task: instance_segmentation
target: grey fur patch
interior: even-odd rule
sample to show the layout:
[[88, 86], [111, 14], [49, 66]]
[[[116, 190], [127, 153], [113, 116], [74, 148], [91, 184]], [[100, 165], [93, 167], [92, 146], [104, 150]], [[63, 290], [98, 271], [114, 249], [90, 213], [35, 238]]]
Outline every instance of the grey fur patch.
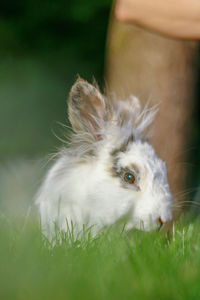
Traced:
[[[121, 187], [128, 189], [132, 188], [136, 191], [138, 191], [140, 190], [139, 186], [140, 176], [139, 170], [135, 164], [132, 164], [126, 167], [119, 167], [118, 162], [119, 158], [116, 157], [113, 161], [112, 166], [109, 166], [106, 170], [109, 174], [110, 176], [114, 178], [118, 178], [120, 183]], [[135, 175], [136, 179], [136, 183], [131, 185], [125, 182], [123, 176], [125, 172], [133, 172]]]

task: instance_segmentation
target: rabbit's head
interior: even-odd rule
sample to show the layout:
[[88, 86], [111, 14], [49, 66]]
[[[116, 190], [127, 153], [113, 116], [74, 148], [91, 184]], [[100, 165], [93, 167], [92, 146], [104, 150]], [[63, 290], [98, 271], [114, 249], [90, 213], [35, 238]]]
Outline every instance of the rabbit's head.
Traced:
[[72, 158], [77, 165], [81, 165], [87, 167], [87, 174], [85, 174], [88, 194], [88, 205], [92, 207], [96, 205], [98, 212], [102, 217], [102, 223], [111, 223], [116, 221], [122, 217], [127, 215], [127, 227], [130, 228], [134, 227], [140, 229], [149, 230], [153, 228], [157, 228], [159, 223], [164, 223], [171, 220], [172, 214], [171, 208], [172, 202], [172, 197], [169, 188], [165, 163], [158, 158], [153, 148], [146, 140], [147, 128], [153, 120], [155, 113], [155, 109], [149, 109], [146, 107], [142, 110], [138, 99], [133, 96], [126, 100], [122, 101], [114, 99], [108, 99], [100, 93], [98, 88], [79, 78], [72, 87], [68, 101], [68, 109], [69, 117], [73, 130], [69, 149], [68, 150]]

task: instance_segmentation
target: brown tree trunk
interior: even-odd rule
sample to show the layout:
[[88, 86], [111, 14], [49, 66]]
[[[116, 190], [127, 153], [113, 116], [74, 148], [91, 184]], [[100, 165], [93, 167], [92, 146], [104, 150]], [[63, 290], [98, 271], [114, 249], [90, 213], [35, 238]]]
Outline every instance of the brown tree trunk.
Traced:
[[187, 154], [191, 124], [191, 118], [194, 102], [195, 68], [197, 48], [197, 42], [172, 39], [151, 32], [132, 25], [123, 24], [117, 21], [112, 16], [109, 28], [107, 41], [106, 64], [105, 76], [107, 85], [109, 92], [113, 92], [120, 98], [125, 99], [128, 95], [132, 93], [139, 97], [143, 103], [149, 100], [151, 105], [159, 103], [159, 110], [154, 123], [154, 134], [151, 141], [158, 154], [167, 164], [169, 181], [172, 193], [176, 195], [179, 192], [184, 190], [186, 186], [186, 175], [187, 169], [185, 163], [187, 160]]

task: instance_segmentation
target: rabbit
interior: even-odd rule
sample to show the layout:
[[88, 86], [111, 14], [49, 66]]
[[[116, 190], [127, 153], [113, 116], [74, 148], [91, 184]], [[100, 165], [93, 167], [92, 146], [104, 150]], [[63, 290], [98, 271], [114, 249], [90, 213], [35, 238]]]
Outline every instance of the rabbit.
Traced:
[[160, 227], [172, 218], [172, 197], [168, 183], [165, 163], [157, 156], [153, 148], [147, 141], [147, 129], [152, 122], [156, 113], [156, 108], [148, 109], [147, 105], [142, 111], [139, 99], [132, 95], [124, 101], [115, 99], [108, 99], [100, 92], [98, 87], [78, 77], [71, 89], [68, 100], [68, 114], [72, 129], [69, 145], [61, 149], [56, 161], [49, 171], [37, 195], [36, 200], [40, 213], [42, 230], [45, 236], [52, 238], [55, 233], [55, 225], [64, 232], [73, 230], [77, 232], [81, 230], [84, 224], [92, 227], [95, 232], [105, 226], [110, 225], [126, 217], [125, 230], [135, 228], [147, 231]]

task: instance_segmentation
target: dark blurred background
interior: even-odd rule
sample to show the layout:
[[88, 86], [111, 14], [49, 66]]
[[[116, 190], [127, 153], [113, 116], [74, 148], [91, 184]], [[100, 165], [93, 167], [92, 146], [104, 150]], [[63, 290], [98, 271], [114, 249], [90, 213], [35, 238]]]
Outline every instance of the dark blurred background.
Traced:
[[35, 0], [1, 0], [0, 5], [0, 155], [0, 214], [17, 218], [29, 214], [29, 207], [34, 208], [34, 196], [45, 172], [47, 154], [52, 153], [62, 144], [54, 135], [62, 136], [62, 127], [56, 122], [67, 123], [67, 111], [66, 100], [71, 86], [76, 79], [78, 74], [91, 82], [94, 76], [101, 86], [103, 81], [105, 43], [109, 16], [111, 4], [110, 0], [83, 1], [79, 0], [60, 0], [56, 1], [46, 0], [41, 1]]
[[0, 161], [17, 157], [32, 157], [53, 151], [59, 142], [51, 132], [59, 130], [56, 121], [66, 123], [66, 99], [72, 83], [76, 80], [77, 74], [91, 82], [93, 75], [101, 86], [103, 79], [105, 43], [111, 0], [84, 1], [78, 0], [63, 0], [55, 1], [45, 0], [41, 1], [35, 0], [3, 0], [0, 4], [0, 138]]

